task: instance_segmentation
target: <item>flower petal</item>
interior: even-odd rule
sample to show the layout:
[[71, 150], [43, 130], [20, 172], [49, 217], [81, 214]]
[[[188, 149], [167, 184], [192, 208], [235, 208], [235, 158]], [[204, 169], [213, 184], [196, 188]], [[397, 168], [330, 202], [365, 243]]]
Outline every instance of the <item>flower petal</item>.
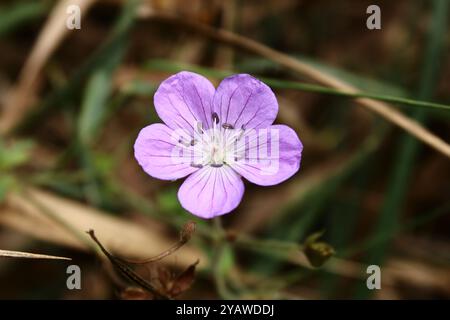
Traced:
[[186, 176], [191, 173], [199, 169], [190, 165], [193, 161], [193, 154], [190, 150], [186, 150], [179, 142], [180, 136], [178, 132], [171, 129], [167, 125], [159, 124], [152, 124], [142, 129], [139, 134], [134, 145], [135, 158], [146, 173], [155, 178], [166, 180], [175, 180]]
[[212, 109], [211, 104], [215, 89], [213, 85], [204, 77], [195, 73], [183, 71], [176, 74], [170, 77], [161, 83], [154, 96], [154, 103], [156, 111], [159, 116], [170, 128], [175, 129], [179, 128], [188, 130], [191, 134], [196, 122], [201, 122], [204, 128], [208, 128], [212, 122]]
[[214, 168], [207, 166], [194, 173], [186, 179], [179, 189], [178, 196], [180, 203], [186, 210], [199, 217], [207, 219], [228, 213], [236, 208], [239, 204], [242, 198], [244, 191], [244, 185], [241, 177], [228, 166], [223, 166], [219, 168]]
[[225, 78], [219, 85], [213, 99], [213, 110], [219, 117], [220, 124], [227, 124], [231, 125], [235, 128], [240, 128], [243, 126], [246, 128], [265, 128], [271, 125], [274, 121], [278, 112], [278, 104], [275, 95], [269, 87], [255, 78], [247, 74], [238, 74]]
[[[254, 145], [246, 144], [245, 155], [241, 160], [235, 162], [231, 165], [239, 174], [252, 183], [263, 186], [276, 185], [286, 180], [292, 176], [299, 170], [303, 146], [295, 131], [287, 126], [283, 125], [275, 125], [268, 127], [266, 135], [261, 135], [261, 129], [258, 134], [257, 139], [253, 139]], [[268, 137], [263, 139], [260, 137]]]

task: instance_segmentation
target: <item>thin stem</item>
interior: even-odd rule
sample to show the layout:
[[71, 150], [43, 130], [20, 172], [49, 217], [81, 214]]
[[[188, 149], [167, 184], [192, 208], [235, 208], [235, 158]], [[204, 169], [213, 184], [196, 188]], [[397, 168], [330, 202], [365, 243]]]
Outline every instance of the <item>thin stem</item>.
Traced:
[[137, 261], [126, 259], [126, 262], [137, 265], [142, 264], [147, 264], [159, 261], [172, 254], [186, 244], [190, 239], [195, 230], [195, 226], [196, 226], [195, 222], [190, 221], [185, 224], [183, 228], [180, 232], [180, 238], [178, 242], [173, 245], [173, 246], [154, 257], [148, 259]]
[[96, 237], [93, 230], [90, 230], [87, 232], [92, 239], [98, 246], [103, 253], [114, 266], [124, 275], [130, 280], [137, 284], [148, 291], [152, 294], [157, 298], [161, 299], [170, 300], [170, 297], [163, 293], [151, 284], [137, 274], [135, 272], [119, 259], [111, 255]]
[[231, 293], [227, 286], [226, 281], [226, 275], [222, 272], [221, 263], [225, 248], [227, 244], [226, 240], [224, 236], [225, 232], [222, 226], [221, 218], [216, 216], [213, 220], [214, 229], [217, 233], [217, 237], [215, 239], [215, 243], [216, 251], [214, 255], [213, 265], [212, 266], [213, 272], [216, 288], [220, 296], [225, 299], [234, 299], [235, 297], [233, 293]]

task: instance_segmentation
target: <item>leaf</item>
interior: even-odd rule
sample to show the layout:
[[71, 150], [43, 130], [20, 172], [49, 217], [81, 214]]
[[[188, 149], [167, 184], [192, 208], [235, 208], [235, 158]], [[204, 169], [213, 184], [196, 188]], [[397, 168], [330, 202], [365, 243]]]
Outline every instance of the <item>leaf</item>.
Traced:
[[406, 97], [408, 92], [404, 89], [394, 84], [381, 81], [357, 74], [338, 67], [332, 66], [311, 58], [303, 56], [297, 58], [305, 63], [310, 65], [327, 74], [335, 76], [356, 87], [362, 91], [369, 92], [376, 94], [381, 94], [394, 95], [400, 97]]
[[110, 47], [108, 54], [102, 60], [98, 60], [94, 72], [88, 81], [85, 91], [80, 116], [78, 120], [78, 135], [81, 142], [85, 145], [91, 144], [94, 140], [103, 120], [106, 116], [107, 110], [106, 106], [112, 87], [112, 77], [113, 73], [121, 61], [126, 51], [128, 38], [127, 35], [134, 21], [137, 1], [127, 1], [121, 16], [116, 24], [110, 40], [114, 45]]
[[31, 141], [18, 141], [8, 146], [7, 146], [0, 140], [0, 171], [2, 170], [6, 171], [10, 170], [15, 167], [25, 163], [29, 159], [29, 155], [32, 145], [33, 145]]
[[122, 94], [132, 96], [136, 96], [153, 97], [154, 94], [157, 88], [157, 85], [148, 82], [140, 79], [133, 79], [121, 88], [120, 90]]
[[172, 285], [173, 279], [172, 275], [168, 268], [158, 265], [156, 265], [157, 279], [161, 287], [166, 293], [169, 292]]
[[19, 26], [27, 22], [38, 18], [44, 15], [46, 10], [48, 7], [48, 2], [40, 1], [30, 1], [26, 2], [19, 2], [9, 6], [0, 8], [0, 36], [4, 36]]
[[[132, 222], [128, 219], [118, 217], [111, 213], [94, 208], [85, 204], [38, 189], [27, 188], [27, 197], [19, 192], [9, 192], [8, 197], [8, 206], [2, 209], [0, 216], [0, 225], [4, 226], [44, 241], [50, 242], [59, 246], [85, 250], [90, 249], [90, 239], [84, 236], [84, 229], [93, 228], [102, 234], [103, 243], [107, 246], [113, 247], [116, 254], [126, 257], [135, 257], [141, 259], [159, 254], [161, 249], [170, 247], [173, 243], [172, 239], [162, 235], [152, 227]], [[192, 257], [199, 257], [201, 268], [205, 268], [209, 265], [208, 257], [196, 247], [186, 244], [177, 254], [176, 264], [188, 267], [192, 261]], [[83, 240], [74, 236], [74, 232], [67, 229], [66, 225], [70, 225], [78, 233], [83, 233]], [[175, 259], [162, 260], [163, 264], [175, 264]], [[122, 240], [122, 244], [117, 244], [118, 234]], [[50, 220], [47, 216], [53, 216]]]
[[199, 260], [196, 261], [196, 262], [191, 265], [174, 279], [172, 287], [169, 293], [170, 297], [175, 297], [179, 295], [189, 289], [194, 281], [196, 267], [199, 262]]
[[149, 300], [153, 299], [153, 295], [139, 287], [126, 287], [120, 294], [120, 298], [124, 300]]
[[7, 194], [12, 188], [14, 185], [14, 183], [15, 181], [13, 176], [8, 174], [3, 174], [5, 175], [0, 176], [0, 204], [2, 203], [5, 198]]
[[65, 257], [46, 255], [42, 254], [38, 254], [23, 252], [18, 251], [0, 250], [0, 257], [14, 258], [33, 259], [38, 259], [59, 260], [72, 260], [71, 258]]
[[[319, 85], [296, 81], [291, 81], [262, 77], [257, 77], [273, 88], [286, 89], [291, 89], [352, 98], [367, 98], [399, 104], [401, 106], [407, 106], [445, 110], [450, 110], [450, 106], [442, 104], [408, 98], [407, 99], [405, 91], [396, 87], [349, 73], [340, 69], [334, 68], [321, 64], [313, 63], [309, 60], [305, 60], [315, 67], [320, 70], [326, 71], [327, 74], [338, 75], [362, 91], [357, 93], [352, 93]], [[178, 72], [183, 70], [187, 70], [203, 74], [207, 76], [213, 77], [221, 79], [225, 77], [238, 72], [226, 71], [207, 68], [165, 60], [158, 59], [156, 60], [151, 60], [145, 64], [145, 68], [170, 72]]]
[[235, 260], [234, 253], [231, 246], [227, 244], [222, 247], [222, 248], [217, 262], [218, 266], [217, 270], [218, 276], [222, 277], [226, 275], [227, 275], [234, 265], [235, 264]]
[[323, 230], [314, 233], [308, 236], [305, 241], [305, 245], [311, 244], [318, 241], [323, 235], [326, 232]]

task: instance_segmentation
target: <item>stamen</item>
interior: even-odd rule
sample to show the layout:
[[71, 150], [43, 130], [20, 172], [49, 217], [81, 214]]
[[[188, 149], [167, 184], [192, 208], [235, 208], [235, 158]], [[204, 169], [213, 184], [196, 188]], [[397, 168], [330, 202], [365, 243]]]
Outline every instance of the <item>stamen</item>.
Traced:
[[188, 147], [190, 146], [190, 143], [186, 141], [183, 140], [183, 137], [180, 137], [178, 141], [178, 143], [182, 144], [183, 146]]
[[202, 126], [202, 122], [197, 122], [196, 125], [196, 129], [198, 133], [203, 134], [204, 132]]
[[223, 166], [223, 164], [217, 164], [213, 163], [209, 165], [212, 167], [219, 168]]
[[225, 123], [221, 126], [225, 129], [234, 129], [234, 126], [230, 124], [226, 123]]
[[242, 137], [244, 135], [245, 129], [244, 125], [242, 125], [241, 130], [238, 136], [237, 135], [236, 141], [239, 141]]
[[203, 168], [203, 165], [201, 164], [196, 164], [192, 162], [191, 165], [192, 167], [197, 168]]
[[215, 111], [212, 115], [212, 119], [215, 124], [218, 124], [219, 122], [219, 117], [217, 113]]
[[190, 146], [194, 146], [196, 144], [197, 140], [196, 139], [192, 139], [190, 143]]

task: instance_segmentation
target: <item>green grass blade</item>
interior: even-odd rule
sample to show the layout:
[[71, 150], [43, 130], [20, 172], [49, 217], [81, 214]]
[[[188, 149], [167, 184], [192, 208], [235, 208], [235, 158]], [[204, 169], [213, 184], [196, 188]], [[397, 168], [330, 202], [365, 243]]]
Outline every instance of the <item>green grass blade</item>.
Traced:
[[30, 21], [32, 21], [43, 16], [49, 7], [49, 3], [45, 1], [31, 1], [25, 2], [22, 1], [6, 7], [4, 6], [0, 7], [0, 36], [4, 36], [13, 31], [17, 28]]
[[134, 15], [136, 8], [136, 1], [130, 1], [126, 6], [113, 31], [111, 41], [117, 43], [105, 58], [99, 62], [88, 82], [83, 100], [81, 112], [78, 123], [78, 136], [81, 143], [86, 145], [91, 143], [95, 138], [107, 111], [107, 101], [110, 95], [112, 87], [111, 81], [113, 73], [123, 58], [127, 45], [127, 34], [133, 23], [134, 19]]
[[[318, 60], [313, 59], [309, 57], [298, 55], [291, 55], [303, 63], [311, 66], [322, 72], [343, 80], [357, 88], [363, 92], [401, 97], [406, 97], [407, 93], [405, 89], [394, 84], [364, 76], [330, 65]], [[284, 71], [281, 67], [275, 63], [264, 58], [251, 58], [244, 61], [237, 65], [237, 69], [245, 72], [258, 74], [261, 73], [278, 73]], [[299, 76], [294, 74], [293, 74], [293, 76]]]
[[[376, 93], [365, 92], [355, 93], [351, 93], [338, 90], [319, 85], [293, 81], [282, 80], [264, 77], [257, 77], [261, 80], [273, 88], [282, 89], [290, 89], [338, 96], [356, 99], [357, 98], [369, 98], [396, 104], [400, 106], [409, 106], [413, 107], [446, 110], [450, 110], [450, 105], [441, 104], [398, 96], [385, 95]], [[221, 79], [238, 72], [217, 70], [193, 65], [179, 63], [168, 60], [160, 59], [154, 59], [145, 64], [147, 69], [171, 72], [177, 72], [186, 70], [203, 74], [210, 77]], [[398, 88], [396, 91], [399, 92]]]
[[77, 134], [79, 143], [80, 143], [78, 152], [81, 164], [87, 173], [88, 181], [85, 186], [86, 195], [92, 204], [100, 206], [104, 203], [102, 193], [106, 192], [104, 188], [100, 188], [101, 180], [95, 166], [95, 156], [91, 149], [92, 144], [96, 141], [97, 136], [108, 111], [108, 100], [110, 96], [112, 88], [112, 77], [114, 72], [121, 62], [127, 47], [127, 35], [133, 24], [136, 11], [137, 0], [133, 0], [126, 3], [112, 33], [110, 40], [114, 45], [104, 59], [98, 61], [90, 78], [87, 84], [80, 114], [78, 120]]

